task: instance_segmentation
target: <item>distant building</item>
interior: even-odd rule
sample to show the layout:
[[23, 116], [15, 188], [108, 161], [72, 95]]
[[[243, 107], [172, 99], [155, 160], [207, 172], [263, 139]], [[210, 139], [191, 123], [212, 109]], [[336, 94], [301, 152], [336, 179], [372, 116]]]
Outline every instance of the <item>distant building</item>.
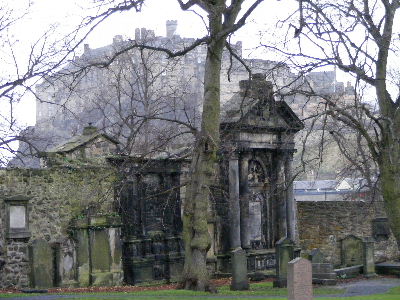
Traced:
[[367, 180], [362, 178], [344, 178], [341, 180], [323, 180], [301, 181], [294, 181], [294, 193], [296, 201], [350, 201], [355, 200], [362, 201], [366, 201], [370, 200], [370, 191], [373, 189], [367, 184]]

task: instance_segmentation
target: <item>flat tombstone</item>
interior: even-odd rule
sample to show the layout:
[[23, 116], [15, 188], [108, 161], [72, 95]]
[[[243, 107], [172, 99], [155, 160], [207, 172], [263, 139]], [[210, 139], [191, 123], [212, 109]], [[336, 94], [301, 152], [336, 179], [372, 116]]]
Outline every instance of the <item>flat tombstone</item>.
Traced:
[[313, 300], [312, 283], [312, 269], [311, 262], [306, 259], [298, 257], [294, 259], [288, 263], [287, 285], [288, 287], [288, 300]]
[[346, 267], [350, 266], [361, 265], [363, 264], [363, 244], [361, 239], [354, 236], [354, 235], [350, 235], [348, 236], [342, 240], [341, 247], [341, 251], [342, 265]]

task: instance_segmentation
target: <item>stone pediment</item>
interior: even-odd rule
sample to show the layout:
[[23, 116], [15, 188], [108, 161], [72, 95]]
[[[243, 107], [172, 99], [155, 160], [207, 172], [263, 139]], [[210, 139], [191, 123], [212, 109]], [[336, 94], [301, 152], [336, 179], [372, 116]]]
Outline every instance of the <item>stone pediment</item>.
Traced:
[[240, 82], [240, 92], [236, 93], [222, 108], [221, 125], [224, 129], [233, 128], [269, 131], [287, 131], [296, 132], [302, 129], [304, 126], [302, 122], [292, 110], [286, 102], [282, 101], [275, 101], [273, 94], [273, 88], [271, 82], [265, 81], [260, 74], [254, 74], [252, 81], [246, 80]]

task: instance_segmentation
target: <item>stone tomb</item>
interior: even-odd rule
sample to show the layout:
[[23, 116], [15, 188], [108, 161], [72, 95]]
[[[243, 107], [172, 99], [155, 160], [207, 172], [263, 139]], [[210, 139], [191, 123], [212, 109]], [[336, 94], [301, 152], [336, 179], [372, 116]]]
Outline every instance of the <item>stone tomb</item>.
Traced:
[[31, 268], [31, 272], [30, 276], [31, 286], [35, 288], [46, 288], [54, 285], [55, 276], [54, 263], [54, 252], [53, 248], [49, 245], [47, 241], [39, 239], [32, 242], [32, 244], [29, 249], [30, 255]]
[[348, 267], [352, 266], [361, 265], [363, 264], [363, 244], [361, 239], [353, 235], [350, 235], [346, 237], [341, 241], [341, 262], [343, 267]]
[[288, 300], [309, 300], [313, 299], [312, 284], [312, 271], [311, 262], [306, 259], [298, 257], [289, 262], [288, 265], [287, 281], [288, 287]]

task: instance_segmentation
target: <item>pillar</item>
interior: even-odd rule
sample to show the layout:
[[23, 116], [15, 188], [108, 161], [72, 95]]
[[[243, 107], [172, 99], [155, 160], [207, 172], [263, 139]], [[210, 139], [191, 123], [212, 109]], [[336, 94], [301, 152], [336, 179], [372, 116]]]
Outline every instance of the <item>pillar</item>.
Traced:
[[249, 199], [250, 195], [249, 194], [248, 179], [249, 155], [242, 155], [240, 158], [240, 227], [241, 241], [241, 245], [243, 249], [251, 249], [250, 242], [250, 230], [249, 207]]
[[230, 245], [231, 249], [235, 249], [241, 247], [240, 226], [240, 213], [239, 190], [239, 162], [237, 156], [232, 156], [229, 160], [229, 204], [230, 238]]
[[283, 158], [281, 154], [276, 157], [277, 160], [276, 165], [276, 182], [274, 182], [274, 190], [273, 190], [277, 204], [276, 206], [277, 212], [278, 234], [278, 240], [287, 236], [287, 218], [286, 214], [287, 214], [286, 204], [287, 204], [285, 192], [285, 176]]
[[285, 184], [286, 188], [285, 192], [286, 198], [286, 213], [287, 233], [287, 237], [295, 241], [296, 239], [296, 204], [294, 199], [293, 186], [293, 173], [292, 169], [293, 159], [293, 153], [288, 153], [285, 157], [284, 167], [285, 171]]

